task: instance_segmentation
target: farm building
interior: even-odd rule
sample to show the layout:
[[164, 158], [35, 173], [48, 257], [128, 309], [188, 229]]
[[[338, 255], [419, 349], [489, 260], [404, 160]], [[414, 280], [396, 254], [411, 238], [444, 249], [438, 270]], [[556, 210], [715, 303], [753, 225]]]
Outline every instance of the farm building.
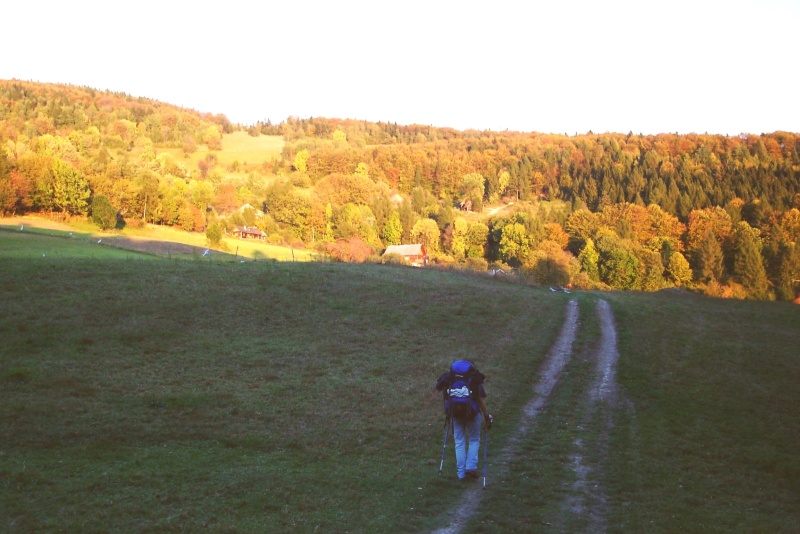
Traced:
[[394, 254], [402, 257], [403, 261], [413, 266], [421, 267], [427, 264], [427, 255], [424, 245], [420, 244], [411, 244], [407, 245], [391, 245], [387, 247], [383, 254], [384, 255]]
[[233, 236], [243, 239], [251, 239], [266, 240], [266, 234], [262, 231], [256, 227], [252, 226], [239, 226], [237, 225], [232, 231]]

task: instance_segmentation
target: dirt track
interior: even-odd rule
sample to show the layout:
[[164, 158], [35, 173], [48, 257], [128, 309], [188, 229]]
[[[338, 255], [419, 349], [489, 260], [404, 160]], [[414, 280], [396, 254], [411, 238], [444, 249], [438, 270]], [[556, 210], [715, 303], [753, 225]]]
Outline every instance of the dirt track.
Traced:
[[[529, 439], [537, 417], [545, 407], [572, 355], [572, 347], [579, 324], [579, 312], [577, 302], [573, 300], [568, 303], [562, 328], [541, 369], [540, 378], [533, 387], [534, 395], [525, 407], [516, 431], [499, 455], [498, 460], [493, 462], [493, 481], [501, 480], [510, 476], [507, 466], [512, 457], [517, 453], [523, 440]], [[594, 357], [596, 364], [595, 378], [585, 394], [584, 418], [603, 417], [605, 430], [600, 443], [596, 444], [604, 457], [607, 453], [607, 434], [613, 424], [613, 413], [616, 407], [616, 366], [618, 355], [613, 314], [607, 302], [599, 300], [596, 308], [601, 328], [601, 340]], [[587, 463], [584, 452], [585, 444], [578, 437], [571, 455], [574, 478], [571, 482], [565, 482], [566, 497], [562, 507], [562, 520], [569, 516], [585, 518], [591, 532], [603, 532], [606, 526], [606, 499], [602, 481], [593, 474], [597, 471], [596, 466]], [[453, 534], [461, 532], [469, 519], [479, 511], [482, 494], [481, 487], [473, 487], [465, 491], [462, 501], [446, 513], [447, 526], [436, 530], [436, 534]], [[557, 527], [560, 520], [552, 523]]]

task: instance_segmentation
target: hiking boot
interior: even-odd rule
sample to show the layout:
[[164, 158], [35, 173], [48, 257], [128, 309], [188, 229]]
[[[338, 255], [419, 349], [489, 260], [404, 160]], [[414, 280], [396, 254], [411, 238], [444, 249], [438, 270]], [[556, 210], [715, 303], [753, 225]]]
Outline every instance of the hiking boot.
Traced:
[[479, 476], [477, 472], [478, 471], [473, 471], [469, 470], [471, 471], [466, 471], [466, 476], [470, 478], [477, 479]]

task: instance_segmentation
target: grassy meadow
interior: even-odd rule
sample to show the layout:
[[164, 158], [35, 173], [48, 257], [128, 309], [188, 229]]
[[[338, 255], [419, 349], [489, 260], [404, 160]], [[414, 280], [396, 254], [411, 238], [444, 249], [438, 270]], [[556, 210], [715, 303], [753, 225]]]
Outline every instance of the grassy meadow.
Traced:
[[[585, 519], [568, 517], [562, 504], [572, 488], [571, 452], [579, 438], [597, 481], [604, 488], [603, 521], [608, 531], [798, 531], [800, 524], [798, 441], [800, 426], [795, 413], [800, 401], [800, 307], [780, 303], [724, 301], [677, 293], [557, 293], [481, 276], [401, 267], [311, 262], [227, 262], [185, 261], [97, 246], [89, 240], [0, 231], [0, 392], [0, 530], [7, 532], [51, 531], [163, 531], [208, 529], [226, 531], [424, 532], [445, 525], [444, 513], [463, 496], [464, 486], [455, 480], [452, 447], [448, 447], [444, 476], [437, 476], [442, 443], [442, 404], [431, 386], [454, 358], [473, 358], [489, 379], [486, 386], [495, 419], [489, 450], [489, 486], [467, 530], [473, 532], [582, 530]], [[513, 434], [547, 351], [557, 336], [569, 298], [580, 302], [580, 326], [573, 357], [528, 440], [510, 461], [509, 477], [493, 480], [493, 456]], [[594, 306], [600, 297], [614, 308], [619, 341], [619, 405], [599, 418], [584, 403], [599, 332]]]
[[[208, 246], [207, 238], [203, 233], [188, 232], [168, 227], [151, 225], [141, 228], [127, 227], [120, 231], [101, 231], [89, 220], [71, 220], [68, 226], [59, 224], [57, 228], [48, 227], [47, 220], [32, 218], [0, 219], [0, 231], [6, 231], [9, 251], [12, 242], [19, 242], [15, 249], [29, 249], [27, 255], [52, 253], [73, 256], [105, 254], [82, 246], [88, 243], [95, 249], [104, 248], [118, 248], [117, 257], [130, 256], [130, 238], [139, 241], [138, 251], [170, 258], [184, 256], [195, 258], [203, 253]], [[214, 249], [213, 259], [222, 261], [254, 260], [307, 262], [319, 260], [318, 254], [314, 251], [270, 244], [262, 241], [241, 239], [229, 237], [222, 239], [220, 246]], [[28, 235], [50, 236], [58, 239], [45, 239], [28, 243], [22, 236]], [[24, 221], [24, 230], [20, 232], [20, 221]], [[64, 238], [73, 242], [69, 245], [63, 243]], [[65, 246], [71, 252], [62, 252]]]
[[[242, 166], [268, 164], [281, 158], [284, 142], [282, 136], [271, 136], [265, 135], [251, 136], [245, 130], [222, 135], [222, 150], [213, 151], [218, 163], [226, 167], [236, 163]], [[204, 145], [198, 145], [197, 150], [189, 156], [185, 156], [182, 149], [159, 149], [159, 152], [163, 151], [171, 153], [176, 159], [194, 169], [198, 161], [204, 159], [209, 153], [208, 147]]]

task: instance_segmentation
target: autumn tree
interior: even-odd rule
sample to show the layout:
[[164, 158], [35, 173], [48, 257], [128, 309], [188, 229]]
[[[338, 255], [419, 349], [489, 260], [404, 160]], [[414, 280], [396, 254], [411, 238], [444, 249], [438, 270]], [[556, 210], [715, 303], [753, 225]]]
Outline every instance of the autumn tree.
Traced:
[[424, 245], [429, 253], [439, 251], [439, 245], [440, 231], [437, 223], [433, 219], [427, 218], [420, 218], [414, 225], [411, 232], [411, 236], [413, 240]]
[[353, 203], [363, 205], [369, 205], [378, 192], [376, 185], [366, 174], [347, 174], [335, 173], [327, 176], [318, 181], [314, 188], [314, 194], [321, 202], [341, 206], [348, 203]]
[[[685, 225], [675, 216], [665, 211], [659, 205], [652, 204], [647, 207], [648, 217], [648, 222], [654, 236], [669, 243], [671, 250], [679, 251], [683, 251], [683, 245], [682, 238], [686, 231]], [[645, 243], [648, 239], [644, 239], [640, 242]]]
[[580, 209], [570, 214], [565, 223], [564, 229], [570, 237], [571, 241], [575, 243], [579, 246], [591, 239], [593, 239], [600, 225], [597, 215], [586, 209]]
[[597, 238], [596, 245], [599, 256], [598, 265], [598, 273], [601, 281], [611, 287], [617, 289], [635, 289], [638, 282], [640, 263], [635, 254], [632, 253], [631, 246], [613, 233], [607, 232]]
[[467, 232], [465, 238], [465, 256], [468, 258], [484, 258], [486, 254], [486, 249], [487, 239], [489, 232], [489, 228], [485, 224], [478, 222], [471, 222], [468, 226]]
[[382, 245], [378, 237], [378, 231], [375, 225], [374, 215], [368, 206], [358, 205], [352, 203], [348, 203], [343, 207], [335, 221], [335, 237], [347, 240], [353, 237], [357, 237], [375, 249], [379, 249]]
[[569, 243], [570, 236], [564, 230], [560, 224], [553, 222], [544, 224], [544, 240], [555, 242], [561, 249], [566, 249]]
[[60, 209], [65, 213], [77, 215], [85, 215], [88, 211], [91, 192], [88, 182], [72, 165], [61, 160], [55, 160], [52, 167], [53, 177], [53, 203], [56, 208]]
[[733, 226], [730, 216], [723, 208], [718, 206], [716, 207], [692, 210], [688, 217], [687, 240], [687, 249], [691, 252], [697, 250], [705, 239], [708, 231], [722, 244], [730, 236]]
[[459, 259], [466, 257], [468, 222], [462, 217], [457, 217], [449, 227], [451, 234], [450, 246], [449, 249], [452, 255]]
[[420, 217], [412, 208], [411, 204], [406, 198], [398, 207], [398, 213], [403, 231], [401, 243], [410, 243], [412, 240], [412, 230]]
[[357, 236], [353, 236], [348, 239], [341, 239], [337, 240], [333, 243], [328, 243], [325, 250], [333, 259], [344, 262], [355, 263], [362, 263], [368, 260], [372, 256], [373, 252], [371, 247]]
[[383, 241], [388, 245], [399, 245], [401, 242], [403, 230], [400, 220], [399, 212], [393, 211], [383, 228], [382, 233]]
[[[159, 179], [153, 172], [145, 171], [138, 174], [135, 178], [133, 184], [135, 188], [135, 196], [134, 200], [137, 216], [140, 212], [142, 220], [147, 220], [149, 211], [151, 221], [154, 219], [154, 212], [157, 208], [159, 201], [158, 195], [159, 191]], [[211, 199], [210, 191], [207, 191], [202, 205], [198, 204], [199, 208], [204, 211]], [[202, 182], [207, 184], [207, 188], [211, 188], [210, 184]]]
[[665, 270], [659, 253], [640, 246], [634, 246], [633, 253], [638, 262], [638, 273], [634, 289], [645, 291], [656, 291], [663, 288], [666, 282], [663, 275]]
[[674, 251], [669, 257], [668, 263], [666, 270], [670, 280], [678, 287], [685, 286], [691, 283], [693, 273], [689, 263], [681, 252]]
[[219, 185], [213, 198], [212, 203], [217, 209], [223, 212], [230, 212], [240, 206], [238, 201], [236, 187], [233, 183], [228, 182]]
[[[497, 182], [497, 194], [500, 196], [504, 195], [509, 185], [510, 181], [510, 175], [508, 171], [503, 171], [498, 175]], [[496, 198], [492, 199], [496, 201]]]
[[291, 229], [296, 238], [302, 238], [306, 232], [308, 219], [311, 211], [311, 203], [309, 198], [289, 185], [285, 184], [276, 184], [268, 190], [265, 202], [268, 212], [276, 222], [287, 225]]
[[207, 241], [210, 246], [219, 246], [222, 240], [222, 227], [216, 219], [206, 226], [206, 237]]
[[190, 232], [201, 231], [205, 225], [204, 213], [199, 208], [188, 201], [184, 201], [177, 213], [177, 223], [185, 231]]
[[518, 266], [525, 265], [532, 250], [534, 244], [524, 225], [518, 222], [513, 222], [503, 227], [499, 244], [499, 254], [501, 259], [508, 264]]
[[307, 165], [309, 158], [309, 152], [306, 148], [297, 152], [294, 159], [293, 165], [294, 169], [303, 174], [307, 173], [308, 169]]
[[483, 200], [485, 193], [485, 179], [480, 173], [470, 173], [462, 177], [459, 189], [459, 194], [463, 200], [469, 200], [473, 211], [481, 212], [483, 208]]
[[220, 150], [222, 147], [222, 136], [218, 128], [212, 125], [207, 127], [202, 133], [201, 140], [204, 144], [206, 144], [209, 150]]
[[354, 172], [352, 173], [356, 176], [362, 178], [369, 178], [369, 172], [367, 164], [362, 161], [358, 163]]
[[205, 212], [207, 207], [213, 202], [214, 196], [214, 189], [212, 184], [206, 181], [201, 181], [191, 180], [188, 185], [188, 190], [189, 198], [194, 205], [198, 207], [201, 211]]
[[600, 257], [592, 239], [588, 238], [578, 257], [581, 269], [583, 271], [588, 275], [590, 281], [595, 282], [599, 281], [599, 270], [598, 266]]
[[550, 285], [565, 286], [569, 284], [572, 276], [579, 271], [579, 263], [570, 253], [562, 249], [558, 242], [546, 240], [541, 242], [532, 255], [532, 264], [527, 270], [533, 277], [536, 282], [541, 284]]
[[412, 190], [411, 199], [411, 206], [413, 210], [424, 218], [429, 217], [437, 212], [439, 208], [438, 202], [435, 196], [429, 191], [422, 187], [416, 187]]
[[12, 169], [6, 172], [5, 175], [0, 175], [0, 215], [10, 212], [23, 211], [29, 208], [31, 204], [30, 195], [31, 189], [31, 185], [30, 181], [17, 171]]

